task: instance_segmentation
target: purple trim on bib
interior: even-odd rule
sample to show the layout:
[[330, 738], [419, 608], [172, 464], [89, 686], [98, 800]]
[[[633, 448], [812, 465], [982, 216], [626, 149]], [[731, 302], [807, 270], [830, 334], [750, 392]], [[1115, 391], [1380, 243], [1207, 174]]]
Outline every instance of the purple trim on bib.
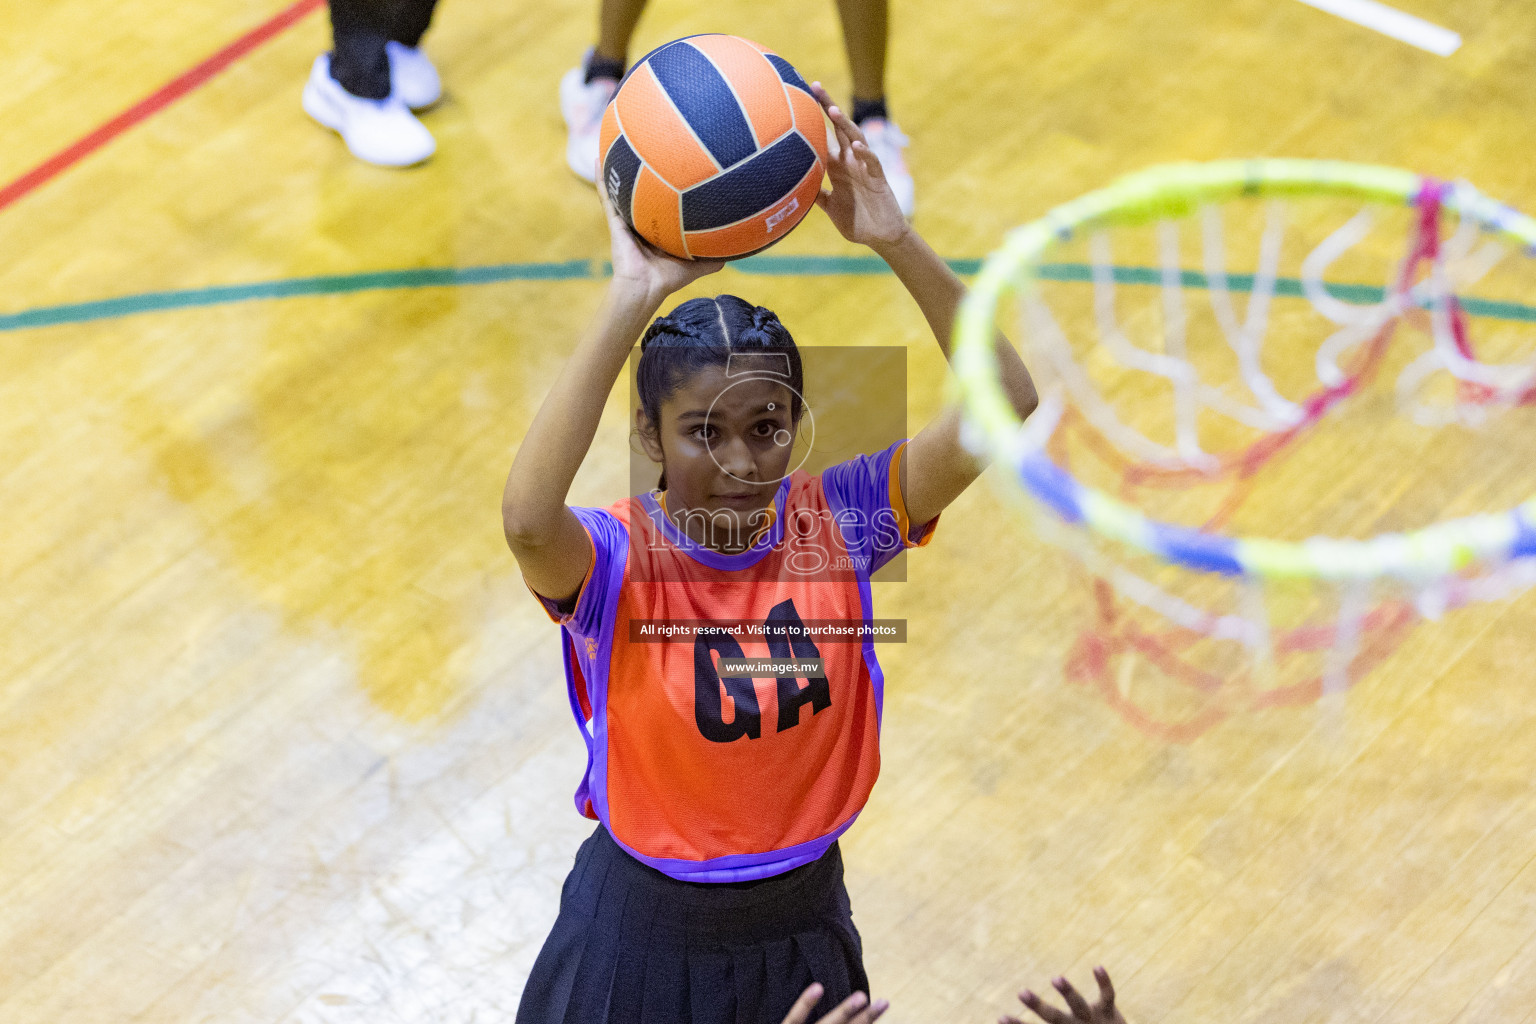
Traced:
[[[879, 557], [875, 542], [879, 532], [872, 528], [861, 531], [859, 550], [850, 549], [846, 535], [840, 526], [835, 535], [847, 555], [851, 556], [859, 591], [862, 622], [869, 623], [873, 618], [873, 604], [869, 575], [877, 568], [875, 562]], [[861, 646], [861, 652], [874, 693], [877, 716], [877, 735], [883, 724], [884, 675], [879, 663], [872, 636], [866, 636]], [[843, 488], [824, 489], [823, 493], [834, 522], [839, 522], [843, 513], [855, 507], [844, 501]], [[889, 477], [891, 454], [897, 446], [893, 446], [884, 452], [884, 474]], [[872, 509], [856, 509], [869, 516]], [[875, 456], [874, 460], [878, 463], [882, 456]]]
[[[587, 802], [600, 821], [608, 821], [606, 778], [607, 750], [606, 705], [617, 608], [629, 557], [630, 537], [628, 527], [608, 510], [583, 508], [575, 510], [593, 542], [595, 564], [573, 610], [562, 627], [567, 690], [571, 707], [588, 748], [588, 763], [574, 796], [577, 811], [584, 815]], [[580, 667], [592, 713], [590, 725], [583, 717], [575, 686], [572, 660]], [[583, 636], [575, 626], [575, 622], [591, 623], [590, 602], [598, 599], [594, 592], [600, 590], [602, 605], [597, 611], [596, 637]], [[596, 639], [596, 649], [589, 658], [585, 653], [591, 640]]]
[[661, 533], [681, 552], [709, 568], [725, 571], [737, 571], [749, 568], [757, 563], [781, 542], [784, 532], [784, 509], [791, 480], [785, 477], [775, 494], [775, 519], [767, 531], [753, 546], [742, 552], [732, 555], [724, 554], [695, 542], [681, 531], [661, 507], [653, 492], [641, 496], [642, 505]]
[[[602, 612], [602, 625], [596, 654], [592, 660], [601, 678], [601, 685], [594, 685], [589, 677], [589, 696], [592, 703], [594, 730], [594, 753], [591, 769], [591, 776], [594, 808], [601, 822], [611, 830], [608, 805], [607, 768], [608, 755], [607, 698], [612, 651], [616, 626], [617, 610], [628, 559], [629, 547], [626, 543], [623, 559], [614, 558], [610, 570], [610, 584]], [[627, 539], [630, 533], [626, 527], [625, 532]]]
[[[574, 638], [562, 627], [562, 654], [566, 676], [568, 700], [573, 714], [586, 746], [587, 754], [587, 763], [574, 797], [577, 812], [586, 816], [586, 805], [592, 802], [595, 812], [596, 804], [592, 797], [590, 785], [594, 759], [594, 744], [592, 728], [584, 717], [576, 689], [572, 658], [577, 658]], [[581, 675], [587, 680], [589, 701], [593, 686], [584, 667]]]
[[647, 857], [637, 852], [615, 836], [613, 840], [633, 858], [675, 879], [692, 882], [715, 883], [753, 881], [775, 876], [818, 860], [859, 817], [856, 813], [829, 834], [798, 845], [764, 853], [725, 856], [703, 861]]
[[[883, 669], [879, 664], [872, 635], [866, 636], [862, 648], [862, 655], [869, 674], [876, 704], [878, 737], [883, 725], [883, 710], [884, 682]], [[872, 594], [868, 575], [860, 573], [859, 578], [859, 589], [863, 621], [867, 623], [873, 621], [872, 602]]]

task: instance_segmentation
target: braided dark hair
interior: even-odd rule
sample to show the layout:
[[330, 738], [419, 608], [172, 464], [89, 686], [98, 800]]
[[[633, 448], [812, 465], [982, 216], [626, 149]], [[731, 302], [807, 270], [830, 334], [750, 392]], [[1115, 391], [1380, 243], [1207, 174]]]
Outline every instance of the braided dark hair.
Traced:
[[[692, 375], [709, 366], [727, 367], [731, 354], [781, 353], [788, 359], [792, 420], [798, 422], [803, 411], [803, 373], [800, 355], [791, 335], [771, 310], [753, 305], [734, 295], [721, 295], [714, 298], [697, 298], [684, 302], [667, 314], [654, 320], [641, 339], [641, 356], [637, 372], [637, 386], [642, 410], [653, 428], [659, 428], [661, 407]], [[667, 489], [664, 466], [657, 489]]]

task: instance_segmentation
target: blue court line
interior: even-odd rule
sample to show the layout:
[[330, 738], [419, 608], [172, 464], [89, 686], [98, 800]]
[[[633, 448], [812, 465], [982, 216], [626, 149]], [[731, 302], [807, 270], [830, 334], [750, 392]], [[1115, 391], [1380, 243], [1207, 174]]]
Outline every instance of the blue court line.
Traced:
[[[98, 300], [36, 308], [0, 315], [0, 332], [115, 319], [145, 313], [223, 305], [241, 302], [369, 291], [479, 285], [513, 281], [601, 280], [612, 272], [607, 261], [572, 260], [560, 262], [512, 263], [465, 267], [418, 268], [299, 278], [137, 294]], [[870, 276], [890, 273], [884, 261], [875, 256], [761, 255], [733, 264], [733, 269], [751, 276]], [[1461, 304], [1470, 315], [1520, 322], [1536, 322], [1536, 306], [1513, 302], [1467, 298]], [[1042, 279], [1082, 282], [1092, 281], [1092, 269], [1088, 264], [1058, 263], [1038, 267]], [[1329, 283], [1328, 290], [1341, 300], [1359, 303], [1380, 302], [1384, 291], [1380, 286]], [[1130, 266], [1113, 268], [1117, 284], [1156, 285], [1162, 281], [1160, 268]], [[1276, 295], [1295, 297], [1304, 295], [1300, 280], [1280, 277], [1275, 284]], [[957, 274], [970, 277], [979, 271], [982, 260], [958, 259], [946, 261]], [[1252, 291], [1253, 275], [1235, 274], [1228, 276], [1228, 288], [1236, 293]], [[1205, 274], [1187, 270], [1181, 273], [1184, 288], [1208, 289]]]

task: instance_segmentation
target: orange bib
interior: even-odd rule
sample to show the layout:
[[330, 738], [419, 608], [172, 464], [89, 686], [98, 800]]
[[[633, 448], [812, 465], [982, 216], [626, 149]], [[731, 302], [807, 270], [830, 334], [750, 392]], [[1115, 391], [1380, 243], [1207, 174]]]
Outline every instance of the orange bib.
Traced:
[[872, 621], [869, 575], [904, 548], [928, 543], [933, 523], [911, 536], [896, 476], [900, 443], [875, 456], [861, 456], [813, 476], [798, 472], [779, 486], [771, 525], [748, 551], [728, 556], [693, 542], [669, 519], [653, 494], [627, 499], [605, 509], [575, 509], [593, 542], [593, 565], [570, 615], [551, 613], [565, 628], [565, 661], [572, 706], [588, 744], [589, 762], [576, 802], [583, 814], [600, 819], [628, 853], [675, 878], [694, 881], [736, 881], [767, 877], [815, 860], [848, 828], [864, 805], [878, 775], [883, 677], [868, 627]]

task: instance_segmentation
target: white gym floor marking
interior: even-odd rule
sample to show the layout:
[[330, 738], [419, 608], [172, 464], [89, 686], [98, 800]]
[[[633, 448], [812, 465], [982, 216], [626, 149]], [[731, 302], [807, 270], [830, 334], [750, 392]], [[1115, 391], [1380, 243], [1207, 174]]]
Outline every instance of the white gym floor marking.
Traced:
[[1448, 56], [1460, 47], [1462, 40], [1457, 33], [1373, 0], [1300, 0], [1309, 5], [1438, 55]]

